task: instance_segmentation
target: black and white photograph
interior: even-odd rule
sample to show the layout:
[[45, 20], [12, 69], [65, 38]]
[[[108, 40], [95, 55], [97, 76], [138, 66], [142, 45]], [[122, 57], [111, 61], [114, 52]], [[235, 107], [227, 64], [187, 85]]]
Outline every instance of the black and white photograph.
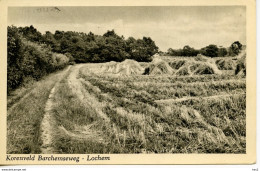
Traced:
[[247, 52], [246, 31], [246, 6], [102, 6], [89, 7], [61, 6], [40, 6], [38, 7], [8, 7], [7, 63], [7, 154], [165, 154], [220, 154], [246, 154], [246, 57]]
[[69, 165], [76, 165], [79, 170], [97, 165], [134, 165], [131, 170], [138, 165], [166, 165], [177, 170], [182, 168], [195, 169], [195, 165], [216, 165], [211, 167], [217, 170], [224, 165], [240, 165], [237, 169], [241, 171], [246, 168], [253, 171], [258, 171], [256, 158], [257, 140], [256, 123], [257, 119], [256, 96], [257, 67], [256, 48], [256, 2], [252, 0], [230, 0], [226, 1], [208, 0], [163, 0], [159, 1], [135, 0], [131, 1], [109, 0], [42, 1], [20, 0], [0, 0], [0, 95], [0, 147], [0, 165], [5, 165], [2, 170], [15, 168], [26, 171], [28, 165], [49, 165], [54, 169], [62, 165], [65, 170], [70, 170]]

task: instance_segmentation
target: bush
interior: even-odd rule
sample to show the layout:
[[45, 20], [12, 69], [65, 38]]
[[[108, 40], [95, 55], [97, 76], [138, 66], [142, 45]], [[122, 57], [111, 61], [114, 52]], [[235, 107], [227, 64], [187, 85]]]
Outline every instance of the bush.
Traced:
[[60, 54], [51, 52], [51, 49], [43, 45], [43, 46], [32, 42], [22, 36], [17, 28], [12, 26], [13, 27], [8, 27], [8, 55], [7, 60], [8, 58], [7, 71], [7, 93], [10, 94], [10, 92], [23, 84], [29, 80], [38, 80], [49, 73], [50, 73], [63, 68], [68, 64], [69, 60], [67, 56]]
[[217, 46], [212, 44], [210, 45], [206, 47], [205, 46], [205, 50], [202, 54], [209, 57], [217, 57], [218, 56], [218, 52], [219, 50]]

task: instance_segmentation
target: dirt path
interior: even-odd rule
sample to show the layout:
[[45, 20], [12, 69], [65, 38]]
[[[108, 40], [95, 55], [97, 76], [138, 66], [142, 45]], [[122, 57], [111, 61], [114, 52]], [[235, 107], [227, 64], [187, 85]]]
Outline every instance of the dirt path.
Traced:
[[41, 124], [41, 130], [42, 132], [41, 137], [43, 144], [42, 142], [41, 150], [42, 154], [51, 154], [55, 153], [55, 151], [52, 146], [53, 132], [55, 124], [55, 120], [51, 113], [51, 110], [54, 102], [53, 98], [55, 93], [56, 88], [59, 83], [64, 77], [68, 71], [69, 71], [71, 66], [68, 67], [68, 68], [61, 73], [60, 79], [59, 79], [51, 90], [49, 97], [46, 103], [44, 117]]
[[[104, 141], [100, 135], [100, 132], [91, 129], [91, 128], [95, 123], [91, 124], [87, 126], [78, 126], [74, 129], [76, 130], [70, 131], [68, 130], [61, 125], [62, 126], [57, 126], [55, 119], [52, 115], [52, 110], [55, 103], [54, 98], [56, 89], [61, 80], [63, 79], [67, 72], [64, 72], [63, 76], [60, 77], [60, 80], [57, 81], [55, 85], [52, 89], [49, 95], [49, 98], [46, 104], [45, 110], [45, 114], [41, 124], [42, 136], [41, 136], [43, 143], [41, 147], [41, 150], [43, 154], [52, 154], [59, 153], [52, 146], [55, 136], [54, 130], [58, 129], [58, 130], [63, 132], [65, 135], [78, 139], [83, 139], [90, 140], [90, 139], [100, 143], [104, 143]], [[75, 65], [67, 70], [68, 71], [70, 72], [67, 78], [68, 84], [71, 89], [72, 93], [76, 95], [79, 100], [88, 105], [92, 105], [94, 104], [89, 104], [89, 100], [92, 103], [96, 103], [95, 99], [88, 99], [92, 96], [88, 93], [87, 93], [83, 86], [82, 87], [81, 81], [78, 77], [79, 73], [79, 69], [85, 65], [86, 64], [78, 64], [80, 65]], [[105, 114], [100, 110], [99, 109], [99, 105], [96, 105], [96, 110], [100, 116], [106, 120], [109, 120]]]

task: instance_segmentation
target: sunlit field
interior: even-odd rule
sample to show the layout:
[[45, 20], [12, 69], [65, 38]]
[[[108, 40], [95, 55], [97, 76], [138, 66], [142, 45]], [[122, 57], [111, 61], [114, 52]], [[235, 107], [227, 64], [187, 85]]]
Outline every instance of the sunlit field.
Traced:
[[[24, 148], [29, 149], [28, 153], [45, 151], [47, 153], [246, 153], [246, 83], [245, 76], [235, 74], [236, 61], [228, 68], [224, 68], [218, 65], [220, 59], [203, 61], [194, 58], [186, 59], [172, 57], [171, 60], [167, 58], [156, 59], [150, 63], [140, 63], [129, 60], [120, 63], [112, 62], [95, 64], [77, 64], [66, 70], [56, 83], [51, 98], [51, 105], [48, 110], [51, 123], [47, 125], [37, 126], [41, 135], [42, 128], [49, 129], [50, 138], [39, 138], [38, 147], [32, 148], [28, 142], [20, 148], [9, 145], [9, 153], [27, 153]], [[185, 68], [189, 68], [187, 74], [177, 74]], [[42, 90], [40, 84], [35, 86], [33, 91]], [[18, 106], [14, 106], [8, 119], [12, 120], [11, 115]], [[34, 97], [29, 95], [24, 101]], [[29, 138], [21, 138], [27, 142]], [[45, 144], [41, 140], [49, 140]], [[47, 150], [45, 146], [53, 146]], [[222, 66], [226, 64], [224, 60]], [[11, 138], [9, 144], [12, 144]]]

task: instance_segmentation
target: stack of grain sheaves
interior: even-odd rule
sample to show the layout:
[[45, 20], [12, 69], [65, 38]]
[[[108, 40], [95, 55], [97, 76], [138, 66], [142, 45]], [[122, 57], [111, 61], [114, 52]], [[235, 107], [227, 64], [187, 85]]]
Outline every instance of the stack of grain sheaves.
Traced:
[[242, 54], [238, 56], [237, 64], [235, 70], [235, 74], [237, 75], [241, 75], [239, 76], [245, 77], [246, 75], [246, 53], [242, 53]]
[[213, 60], [207, 57], [201, 56], [203, 55], [198, 55], [197, 57], [183, 58], [172, 58], [174, 59], [168, 62], [164, 60], [156, 58], [152, 61], [152, 62], [145, 70], [145, 74], [149, 75], [153, 75], [166, 74], [179, 76], [184, 75], [194, 75], [215, 74], [221, 74], [221, 72], [218, 68]]
[[129, 75], [136, 74], [134, 75], [143, 74], [144, 70], [144, 68], [140, 66], [141, 65], [137, 62], [138, 61], [127, 59], [122, 62], [114, 62], [114, 61], [106, 63], [101, 67], [102, 72], [114, 74], [121, 75]]

